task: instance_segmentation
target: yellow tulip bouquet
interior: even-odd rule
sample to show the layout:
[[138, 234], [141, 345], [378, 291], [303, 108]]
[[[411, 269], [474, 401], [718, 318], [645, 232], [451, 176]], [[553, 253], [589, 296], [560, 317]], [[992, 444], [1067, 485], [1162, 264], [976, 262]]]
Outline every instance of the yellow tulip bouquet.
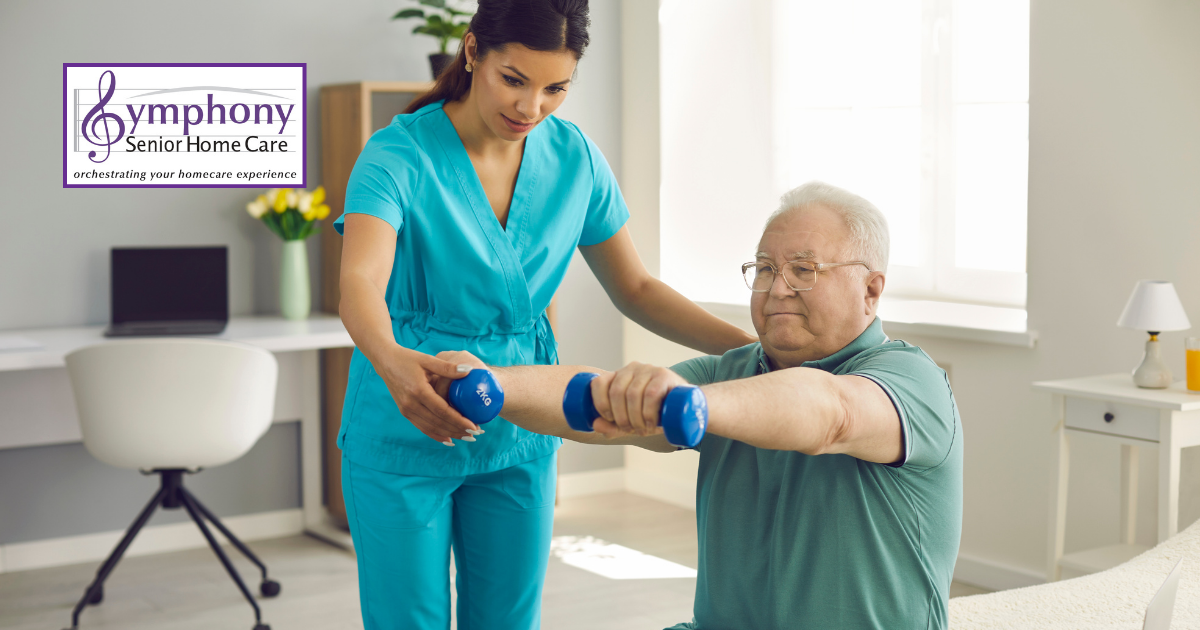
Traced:
[[274, 188], [259, 196], [247, 205], [248, 214], [263, 221], [269, 229], [285, 241], [302, 240], [316, 232], [316, 222], [325, 219], [331, 210], [325, 203], [325, 191], [322, 185], [310, 192], [302, 190], [298, 191], [288, 188]]

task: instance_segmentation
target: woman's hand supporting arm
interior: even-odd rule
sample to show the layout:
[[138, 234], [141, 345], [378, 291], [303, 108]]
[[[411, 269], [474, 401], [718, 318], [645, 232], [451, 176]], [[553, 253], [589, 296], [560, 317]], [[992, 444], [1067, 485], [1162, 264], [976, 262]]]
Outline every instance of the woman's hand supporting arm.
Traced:
[[340, 279], [340, 316], [355, 345], [368, 359], [387, 386], [400, 412], [424, 434], [434, 440], [452, 446], [451, 438], [460, 439], [478, 430], [478, 426], [455, 411], [433, 389], [442, 380], [460, 378], [455, 364], [400, 346], [395, 340], [385, 295], [395, 255], [396, 233], [387, 222], [370, 215], [350, 214], [345, 217]]
[[657, 335], [708, 354], [720, 355], [729, 350], [758, 341], [756, 337], [706, 311], [661, 281], [650, 275], [640, 259], [627, 229], [623, 226], [615, 235], [602, 243], [579, 247], [582, 255], [618, 309], [629, 318]]

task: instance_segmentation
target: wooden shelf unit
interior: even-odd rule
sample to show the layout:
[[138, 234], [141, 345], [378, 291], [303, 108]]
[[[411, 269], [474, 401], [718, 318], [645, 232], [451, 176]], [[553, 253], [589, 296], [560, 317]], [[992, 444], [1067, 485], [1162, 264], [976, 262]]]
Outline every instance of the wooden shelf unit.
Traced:
[[[322, 159], [322, 178], [331, 212], [321, 234], [321, 309], [330, 313], [338, 313], [340, 298], [339, 281], [342, 237], [330, 226], [343, 213], [347, 183], [357, 158], [372, 134], [385, 126], [415, 98], [432, 87], [432, 82], [365, 81], [353, 83], [322, 86], [320, 92]], [[321, 365], [323, 400], [323, 459], [324, 503], [334, 521], [345, 527], [347, 521], [341, 488], [340, 468], [341, 454], [336, 444], [353, 348], [321, 351]]]

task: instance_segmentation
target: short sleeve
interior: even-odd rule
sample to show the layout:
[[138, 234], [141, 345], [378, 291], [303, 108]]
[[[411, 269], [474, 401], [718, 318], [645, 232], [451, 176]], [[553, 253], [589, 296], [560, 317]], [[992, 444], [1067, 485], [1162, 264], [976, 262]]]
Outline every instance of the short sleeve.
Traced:
[[713, 383], [716, 379], [716, 369], [721, 359], [719, 356], [701, 356], [678, 363], [669, 368], [690, 383], [698, 386]]
[[382, 218], [398, 232], [403, 224], [403, 217], [413, 196], [418, 177], [418, 165], [419, 153], [411, 137], [399, 125], [392, 125], [373, 135], [356, 161], [348, 181], [343, 214], [332, 224], [339, 234], [344, 234], [344, 218], [347, 214], [360, 213]]
[[892, 466], [918, 469], [928, 469], [940, 465], [949, 455], [958, 436], [957, 410], [945, 372], [917, 346], [906, 346], [873, 353], [851, 369], [849, 374], [865, 377], [879, 385], [889, 397], [900, 419], [904, 444], [904, 458]]
[[614, 175], [606, 159], [592, 141], [580, 132], [586, 144], [593, 178], [593, 186], [579, 243], [583, 246], [598, 244], [611, 238], [628, 220], [629, 212]]

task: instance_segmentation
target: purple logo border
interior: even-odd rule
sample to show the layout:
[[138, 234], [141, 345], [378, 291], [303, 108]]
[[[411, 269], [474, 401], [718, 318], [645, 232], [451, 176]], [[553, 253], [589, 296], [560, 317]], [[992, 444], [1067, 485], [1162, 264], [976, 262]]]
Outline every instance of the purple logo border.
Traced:
[[67, 71], [69, 67], [299, 67], [302, 71], [302, 105], [304, 110], [302, 172], [301, 188], [307, 189], [307, 121], [308, 117], [307, 94], [307, 63], [63, 63], [63, 187], [72, 189], [77, 188], [270, 188], [271, 186], [248, 184], [106, 184], [68, 184], [67, 149], [67, 138], [69, 138], [67, 100]]

